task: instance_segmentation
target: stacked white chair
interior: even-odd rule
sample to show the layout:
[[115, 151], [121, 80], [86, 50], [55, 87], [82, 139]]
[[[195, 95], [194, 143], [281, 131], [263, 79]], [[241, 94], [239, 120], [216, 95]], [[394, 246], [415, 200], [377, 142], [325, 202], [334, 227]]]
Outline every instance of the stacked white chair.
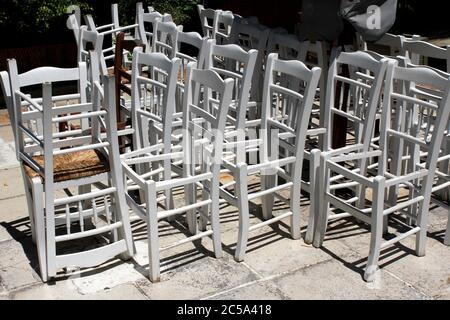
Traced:
[[[223, 139], [217, 138], [224, 129], [234, 81], [230, 79], [222, 80], [218, 74], [213, 71], [195, 69], [193, 63], [188, 66], [183, 108], [183, 128], [182, 151], [178, 148], [169, 152], [161, 149], [162, 145], [154, 145], [123, 156], [123, 168], [126, 179], [132, 180], [145, 196], [142, 205], [135, 202], [131, 197], [127, 197], [128, 202], [134, 212], [147, 222], [150, 269], [150, 281], [160, 281], [160, 261], [159, 254], [160, 250], [168, 250], [179, 245], [206, 237], [212, 237], [216, 259], [220, 258], [222, 254], [220, 235], [219, 208], [219, 192], [220, 158], [222, 153]], [[163, 248], [159, 248], [158, 224], [159, 220], [180, 215], [186, 213], [191, 236]], [[131, 165], [151, 165], [156, 162], [164, 161], [166, 159], [178, 161], [183, 159], [183, 173], [170, 179], [146, 175], [142, 176], [131, 169]], [[165, 208], [158, 210], [160, 203], [165, 200], [165, 196], [159, 195], [181, 187], [185, 189], [185, 204], [177, 208]], [[198, 212], [211, 223], [211, 229], [203, 232], [198, 232]], [[196, 155], [194, 148], [198, 145], [202, 146], [202, 158], [200, 171], [196, 170]], [[204, 196], [208, 195], [206, 200], [196, 201], [198, 188]], [[200, 87], [201, 94], [197, 97], [192, 93], [195, 87]], [[196, 119], [202, 120], [200, 125]], [[213, 100], [213, 94], [218, 98]]]
[[[380, 100], [381, 92], [387, 66], [388, 59], [377, 60], [367, 53], [361, 52], [354, 53], [342, 53], [335, 59], [330, 67], [327, 88], [327, 93], [324, 117], [325, 128], [327, 129], [319, 167], [318, 188], [323, 187], [324, 180], [325, 160], [328, 155], [332, 156], [350, 152], [370, 152], [376, 116]], [[319, 220], [319, 214], [323, 214], [323, 194], [316, 188], [318, 198], [320, 199], [319, 206], [315, 206], [317, 211], [310, 214], [310, 220], [307, 233], [307, 242], [311, 242], [311, 236], [314, 235], [314, 245], [318, 248], [322, 243], [327, 221], [347, 217], [349, 214], [327, 214]], [[358, 134], [344, 147], [332, 150], [333, 127], [335, 116], [345, 117]], [[342, 65], [346, 65], [356, 70], [347, 77], [339, 75], [339, 69]], [[345, 85], [349, 86], [350, 97], [346, 103], [337, 97], [341, 96]], [[355, 170], [367, 170], [367, 164], [357, 163]], [[360, 199], [352, 197], [348, 203], [352, 204]], [[373, 77], [367, 77], [368, 71]], [[358, 193], [356, 197], [362, 197]]]
[[[306, 138], [314, 96], [320, 77], [320, 69], [316, 68], [309, 70], [302, 62], [279, 60], [276, 54], [270, 54], [267, 61], [261, 117], [261, 134], [259, 148], [259, 161], [255, 164], [249, 164], [238, 158], [234, 163], [224, 161], [224, 166], [236, 176], [234, 197], [226, 196], [226, 200], [238, 207], [240, 215], [239, 233], [235, 256], [236, 261], [243, 261], [248, 241], [249, 233], [260, 228], [276, 223], [290, 216], [291, 222], [291, 234], [294, 239], [300, 239], [300, 210], [301, 176], [304, 152], [303, 148]], [[249, 213], [249, 202], [257, 197], [262, 199], [263, 222], [250, 226]], [[251, 192], [248, 187], [248, 178], [257, 174], [261, 175], [260, 191]], [[275, 198], [285, 203], [290, 207], [287, 211], [274, 216], [272, 211]], [[285, 87], [279, 85], [274, 77], [275, 73], [282, 73], [291, 77], [290, 87]], [[278, 192], [289, 189], [289, 197], [287, 198]], [[285, 179], [284, 183], [278, 184], [278, 177]], [[278, 152], [278, 148], [282, 149], [286, 152]], [[239, 139], [238, 144], [246, 142]]]
[[[323, 227], [320, 231], [320, 245], [325, 229], [329, 203], [370, 225], [371, 233], [371, 241], [368, 261], [364, 277], [368, 281], [373, 281], [378, 268], [378, 262], [381, 250], [412, 235], [416, 234], [416, 254], [422, 257], [425, 253], [428, 211], [436, 166], [450, 111], [450, 81], [432, 70], [425, 68], [399, 68], [396, 61], [390, 61], [385, 84], [383, 104], [380, 149], [372, 152], [347, 152], [336, 155], [325, 155], [321, 158], [325, 174], [321, 183], [320, 193], [324, 198], [319, 224]], [[434, 103], [430, 103], [431, 97], [426, 100], [421, 100], [409, 89], [414, 88], [416, 84], [425, 84], [441, 91], [442, 95], [433, 99]], [[352, 186], [360, 190], [357, 205], [338, 197], [330, 192], [344, 186]], [[387, 230], [387, 217], [397, 220], [409, 230], [383, 242], [383, 235]], [[378, 163], [376, 172], [371, 174], [364, 166], [368, 159], [376, 157]], [[345, 166], [345, 162], [356, 162], [360, 164], [358, 170], [350, 170]], [[372, 191], [371, 205], [368, 207], [365, 202], [366, 189]], [[405, 216], [413, 219], [413, 225], [409, 226], [399, 218]], [[398, 190], [402, 188], [408, 191], [408, 197], [402, 197]], [[394, 197], [397, 201], [393, 207], [388, 197]], [[401, 86], [394, 86], [395, 81], [406, 85], [406, 90]], [[339, 179], [333, 179], [330, 171], [338, 174]]]
[[[104, 79], [105, 86], [101, 87], [100, 83], [96, 82], [91, 103], [86, 103], [83, 90], [86, 86], [87, 73], [85, 63], [80, 63], [78, 68], [64, 69], [45, 67], [35, 69], [23, 74], [18, 74], [15, 60], [9, 60], [11, 84], [15, 99], [16, 123], [19, 151], [32, 226], [35, 233], [41, 276], [44, 281], [56, 277], [58, 269], [73, 267], [92, 267], [103, 263], [119, 255], [127, 259], [133, 255], [133, 246], [124, 193], [123, 181], [120, 175], [120, 163], [115, 124], [114, 91], [114, 79]], [[67, 81], [80, 81], [79, 103], [53, 106], [58, 97], [52, 95], [52, 84]], [[87, 237], [109, 235], [104, 245], [91, 249], [80, 249], [76, 252], [61, 254], [58, 249], [63, 243], [79, 241]], [[86, 122], [87, 130], [71, 130], [60, 132], [53, 128], [62, 122]], [[34, 100], [24, 92], [28, 86], [42, 84], [42, 97], [40, 101]], [[80, 186], [81, 193], [57, 198], [56, 191]], [[42, 123], [42, 133], [30, 131], [26, 123], [34, 119]], [[22, 111], [22, 101], [27, 101], [30, 106], [27, 111]], [[91, 191], [92, 186], [99, 187]], [[106, 134], [101, 133], [102, 127]]]

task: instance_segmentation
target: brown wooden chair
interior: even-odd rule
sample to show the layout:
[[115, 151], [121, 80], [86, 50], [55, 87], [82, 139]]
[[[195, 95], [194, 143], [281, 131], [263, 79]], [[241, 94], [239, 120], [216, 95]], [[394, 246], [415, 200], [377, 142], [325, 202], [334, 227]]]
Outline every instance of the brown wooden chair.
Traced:
[[[138, 40], [133, 39], [125, 40], [125, 33], [120, 32], [116, 39], [116, 48], [115, 53], [114, 68], [113, 72], [115, 77], [116, 104], [117, 126], [118, 130], [123, 130], [131, 123], [130, 119], [126, 117], [126, 107], [122, 108], [121, 99], [123, 93], [131, 96], [131, 88], [128, 86], [131, 82], [131, 78], [130, 69], [124, 65], [124, 57], [127, 52], [132, 53], [135, 47], [142, 47], [145, 51], [145, 45]], [[125, 137], [119, 137], [119, 143], [121, 152], [127, 147], [131, 146], [132, 138], [127, 136]], [[125, 139], [129, 141], [129, 144], [125, 143]]]

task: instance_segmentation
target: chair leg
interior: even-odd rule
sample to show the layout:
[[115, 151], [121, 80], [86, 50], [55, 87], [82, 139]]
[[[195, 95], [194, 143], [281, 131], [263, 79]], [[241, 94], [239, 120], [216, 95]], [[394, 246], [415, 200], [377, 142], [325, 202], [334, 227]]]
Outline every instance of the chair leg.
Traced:
[[450, 246], [450, 208], [448, 211], [448, 219], [446, 231], [444, 240], [444, 244], [448, 246]]
[[292, 187], [292, 191], [290, 203], [290, 207], [292, 212], [291, 221], [291, 235], [294, 240], [299, 240], [301, 237], [301, 200], [300, 202], [301, 196], [301, 188], [299, 184], [294, 184]]
[[149, 277], [152, 282], [160, 282], [160, 261], [159, 248], [158, 225], [156, 195], [156, 190], [154, 181], [149, 181], [146, 186], [146, 190], [147, 212], [147, 226], [148, 244], [149, 266]]
[[[419, 211], [420, 210], [417, 216], [417, 220], [416, 223], [418, 227], [421, 227], [419, 231], [416, 235], [416, 255], [420, 257], [421, 257], [425, 256], [427, 237], [427, 231], [428, 217], [429, 205], [425, 204], [426, 199], [418, 206]], [[430, 201], [429, 197], [427, 201]]]
[[239, 214], [239, 224], [238, 239], [236, 247], [235, 258], [236, 261], [243, 261], [246, 251], [249, 234], [249, 209], [247, 173], [247, 164], [238, 164], [237, 167], [236, 192]]
[[308, 224], [304, 242], [307, 244], [312, 244], [313, 242], [316, 219], [318, 212], [319, 204], [318, 189], [318, 185], [317, 176], [320, 163], [320, 150], [315, 149], [310, 152], [310, 178], [309, 176], [310, 182], [310, 211]]
[[32, 213], [34, 216], [35, 229], [36, 237], [36, 241], [38, 257], [39, 265], [41, 276], [42, 282], [47, 282], [48, 278], [47, 267], [46, 238], [45, 233], [45, 228], [44, 209], [42, 200], [43, 196], [43, 186], [40, 179], [34, 179], [32, 183], [32, 195], [34, 207]]
[[219, 191], [220, 175], [220, 165], [214, 164], [215, 168], [213, 171], [213, 177], [211, 180], [210, 191], [211, 201], [211, 211], [210, 215], [211, 223], [211, 227], [213, 232], [212, 237], [215, 256], [217, 259], [221, 258], [223, 254], [222, 249], [221, 236], [219, 210], [220, 212], [220, 195]]
[[[199, 229], [198, 227], [197, 218], [197, 212], [194, 208], [194, 210], [189, 210], [186, 214], [186, 219], [190, 233], [193, 235], [197, 234]], [[185, 193], [189, 204], [193, 204], [196, 203], [196, 189], [195, 185], [191, 184], [190, 184], [185, 187]]]
[[329, 171], [326, 167], [326, 158], [323, 156], [321, 156], [320, 163], [319, 175], [318, 188], [318, 196], [321, 200], [319, 203], [318, 213], [316, 219], [316, 225], [314, 233], [313, 242], [313, 246], [317, 248], [321, 247], [323, 243], [328, 223], [329, 203], [327, 200], [326, 194], [329, 192]]
[[385, 215], [387, 216], [384, 216], [383, 221], [383, 235], [387, 235], [388, 234], [389, 220], [389, 216]]
[[[202, 232], [206, 231], [208, 222], [208, 219], [203, 215], [208, 215], [209, 210], [210, 206], [208, 205], [206, 205], [201, 208], [201, 210], [202, 214], [200, 214], [198, 227], [201, 232]], [[206, 191], [208, 190], [203, 189], [202, 192], [202, 201], [206, 201], [206, 200], [210, 199], [210, 192]], [[205, 181], [205, 184], [209, 187], [207, 188], [211, 188], [211, 184], [208, 185], [207, 181]]]
[[[263, 218], [264, 220], [268, 220], [272, 218], [273, 216], [274, 196], [273, 192], [268, 194], [262, 197], [262, 212]], [[277, 176], [268, 172], [264, 172], [266, 173], [261, 175], [261, 186], [263, 190], [265, 190], [273, 188], [276, 186], [276, 178]], [[245, 192], [248, 192], [247, 187], [246, 188]], [[238, 186], [239, 182], [237, 182]]]
[[36, 234], [35, 227], [36, 229], [34, 218], [35, 214], [33, 204], [33, 197], [31, 188], [32, 188], [31, 184], [25, 174], [23, 167], [22, 168], [22, 175], [24, 183], [26, 199], [30, 222], [30, 226], [32, 238], [33, 243], [36, 244]]
[[374, 180], [374, 185], [373, 206], [371, 226], [371, 236], [370, 249], [367, 266], [365, 271], [364, 278], [366, 281], [370, 282], [374, 281], [376, 274], [378, 270], [378, 262], [380, 254], [382, 238], [383, 234], [383, 223], [384, 193], [384, 189], [385, 179], [381, 177], [376, 177]]

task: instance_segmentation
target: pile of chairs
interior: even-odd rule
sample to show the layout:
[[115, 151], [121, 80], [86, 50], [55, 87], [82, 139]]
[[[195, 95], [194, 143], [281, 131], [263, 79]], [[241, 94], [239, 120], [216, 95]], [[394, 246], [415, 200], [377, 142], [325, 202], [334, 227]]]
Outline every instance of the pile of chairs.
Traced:
[[[419, 65], [424, 57], [449, 58], [448, 51], [415, 39], [389, 35], [378, 44], [396, 47], [386, 56], [370, 51], [364, 43], [358, 43], [362, 50], [340, 53], [329, 63], [326, 45], [320, 42], [302, 42], [285, 30], [266, 28], [255, 18], [244, 18], [227, 11], [198, 8], [204, 35], [184, 31], [171, 17], [137, 3], [135, 24], [119, 26], [117, 5], [112, 5], [112, 24], [97, 27], [91, 15], [85, 15], [86, 25], [82, 25], [79, 11], [69, 17], [68, 26], [73, 30], [78, 47], [78, 67], [70, 69], [43, 67], [19, 74], [15, 59], [8, 60], [9, 71], [0, 74], [16, 142], [17, 157], [21, 161], [33, 237], [37, 247], [42, 281], [56, 277], [58, 270], [73, 267], [93, 267], [117, 256], [127, 260], [135, 254], [130, 221], [141, 220], [147, 225], [150, 280], [160, 280], [160, 252], [188, 242], [211, 237], [215, 258], [222, 257], [220, 203], [238, 207], [239, 219], [235, 260], [244, 261], [250, 232], [289, 218], [292, 239], [301, 239], [301, 223], [307, 224], [304, 241], [320, 248], [326, 234], [328, 221], [352, 216], [370, 226], [371, 242], [364, 279], [372, 281], [377, 270], [381, 250], [411, 235], [416, 234], [418, 256], [424, 255], [430, 202], [448, 204], [450, 81], [446, 72]], [[159, 243], [158, 224], [161, 219], [172, 221], [177, 217], [183, 220], [190, 236], [162, 248]], [[347, 138], [343, 147], [333, 148], [332, 140], [336, 117], [345, 118]], [[250, 205], [256, 198], [261, 200], [262, 222], [250, 225]], [[303, 192], [310, 194], [309, 221], [302, 221], [300, 200]], [[404, 232], [383, 242], [391, 221], [404, 225]], [[58, 95], [54, 89], [63, 85], [75, 92]], [[284, 204], [284, 210], [274, 210], [276, 202]], [[444, 243], [450, 245], [449, 226]], [[86, 238], [97, 240], [86, 248]], [[256, 181], [260, 187], [249, 186], [249, 181]], [[173, 195], [183, 189], [184, 198]]]

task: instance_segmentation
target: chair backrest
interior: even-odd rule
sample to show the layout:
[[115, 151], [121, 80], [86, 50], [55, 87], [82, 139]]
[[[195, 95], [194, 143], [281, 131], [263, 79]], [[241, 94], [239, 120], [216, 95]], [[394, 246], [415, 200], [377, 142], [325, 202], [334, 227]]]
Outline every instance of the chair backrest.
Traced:
[[205, 9], [203, 5], [197, 5], [197, 9], [199, 14], [201, 24], [204, 37], [211, 38], [209, 39], [214, 39], [218, 28], [218, 17], [221, 11], [222, 10], [215, 10], [210, 8], [206, 8]]
[[405, 40], [403, 44], [403, 56], [409, 58], [413, 64], [418, 65], [428, 65], [428, 59], [431, 58], [435, 59], [444, 60], [445, 64], [445, 69], [442, 70], [450, 73], [450, 46], [443, 48], [439, 47], [427, 42], [410, 40]]
[[234, 103], [232, 108], [230, 108], [227, 122], [237, 130], [245, 130], [247, 112], [253, 75], [258, 52], [255, 50], [246, 51], [234, 44], [224, 45], [217, 45], [214, 40], [208, 40], [208, 46], [206, 58], [205, 68], [216, 71], [222, 78], [230, 78], [234, 80], [234, 87], [232, 95], [232, 99]]
[[291, 60], [299, 60], [302, 52], [302, 47], [301, 43], [295, 35], [289, 34], [283, 34], [271, 32], [269, 39], [267, 49], [268, 53], [278, 53], [278, 59]]
[[[354, 127], [356, 134], [354, 144], [362, 144], [366, 152], [370, 146], [371, 140], [373, 134], [375, 119], [379, 104], [383, 82], [387, 66], [388, 60], [384, 59], [379, 62], [366, 52], [342, 52], [333, 62], [329, 69], [328, 78], [324, 119], [327, 130], [324, 146], [324, 150], [331, 150], [331, 141], [333, 133], [333, 127], [335, 116], [346, 118]], [[339, 74], [339, 70], [342, 65], [347, 65], [351, 71], [349, 76], [344, 76]], [[345, 99], [345, 90], [349, 91], [349, 98]], [[372, 76], [367, 77], [368, 73]]]
[[357, 45], [358, 49], [363, 51], [370, 50], [375, 50], [378, 52], [391, 57], [395, 57], [403, 54], [403, 42], [406, 40], [419, 40], [421, 36], [417, 35], [413, 35], [410, 37], [403, 35], [397, 35], [389, 33], [386, 33], [382, 38], [377, 41], [372, 45], [365, 42], [360, 34], [357, 34]]
[[[51, 82], [74, 81], [78, 82], [74, 88], [74, 92], [65, 94], [52, 96], [53, 103], [61, 103], [61, 101], [76, 100], [81, 104], [85, 104], [87, 101], [88, 83], [87, 78], [87, 72], [85, 63], [80, 63], [78, 68], [60, 69], [62, 68], [45, 67], [34, 69], [25, 73], [19, 74], [16, 61], [15, 59], [8, 59], [8, 70], [11, 89], [11, 104], [13, 107], [15, 121], [13, 125], [13, 131], [16, 139], [16, 143], [18, 147], [16, 151], [19, 152], [20, 147], [19, 143], [18, 112], [22, 113], [24, 117], [23, 120], [26, 124], [28, 129], [38, 135], [42, 135], [44, 127], [42, 117], [38, 110], [42, 109], [43, 97], [34, 97], [33, 86], [41, 84], [45, 81]], [[81, 119], [81, 129], [87, 128], [87, 119]], [[66, 130], [67, 126], [60, 122], [59, 131]], [[19, 96], [15, 93], [19, 91], [25, 96]]]
[[[200, 34], [196, 32], [187, 32], [179, 31], [177, 41], [178, 41], [177, 48], [176, 57], [181, 58], [181, 66], [178, 78], [179, 78], [180, 83], [185, 83], [187, 76], [187, 65], [191, 62], [197, 63], [198, 68], [203, 68], [205, 62], [205, 58], [207, 53], [207, 37], [202, 38]], [[180, 107], [182, 104], [181, 100]]]
[[[381, 129], [380, 149], [385, 150], [379, 171], [389, 172], [393, 165], [388, 165], [388, 161], [402, 166], [402, 158], [409, 162], [405, 165], [408, 174], [419, 170], [420, 163], [425, 164], [425, 168], [434, 174], [428, 174], [424, 180], [422, 192], [430, 194], [442, 142], [447, 126], [450, 113], [450, 81], [448, 77], [444, 77], [432, 69], [425, 67], [406, 68], [398, 66], [396, 61], [390, 61], [390, 67], [387, 71], [383, 102], [382, 131]], [[440, 92], [434, 99], [430, 96], [424, 98], [414, 88], [419, 87], [431, 87]], [[396, 82], [400, 82], [405, 85], [395, 85]]]
[[270, 33], [270, 29], [258, 24], [246, 24], [236, 19], [233, 24], [232, 31], [230, 38], [230, 43], [238, 45], [247, 51], [253, 49], [258, 50], [258, 54], [256, 62], [256, 65], [252, 82], [251, 99], [253, 101], [260, 102], [262, 99], [262, 91], [264, 71], [267, 45]]
[[[98, 58], [99, 66], [99, 75], [103, 76], [107, 75], [107, 70], [105, 58], [103, 52], [103, 42], [104, 36], [100, 34], [96, 31], [88, 31], [86, 26], [82, 26], [79, 33], [78, 46], [77, 58], [78, 62], [86, 62], [89, 70], [91, 66], [89, 62], [89, 51], [93, 50], [96, 54]], [[100, 78], [96, 79], [89, 79], [93, 82], [96, 81], [100, 81]]]
[[137, 21], [138, 27], [138, 37], [146, 47], [146, 51], [147, 53], [151, 52], [152, 46], [153, 36], [157, 21], [168, 22], [172, 22], [173, 20], [170, 14], [162, 14], [156, 11], [153, 11], [146, 13], [142, 10], [138, 13]]
[[[93, 103], [86, 103], [85, 90], [80, 90], [79, 94], [59, 96], [52, 94], [52, 84], [57, 84], [78, 81], [81, 87], [86, 87], [87, 72], [86, 63], [80, 62], [78, 68], [68, 68], [70, 69], [47, 67], [37, 68], [19, 75], [17, 71], [17, 65], [14, 59], [8, 61], [10, 73], [11, 85], [14, 95], [14, 101], [16, 113], [16, 132], [20, 159], [26, 162], [39, 173], [44, 173], [31, 157], [36, 153], [42, 154], [47, 158], [52, 158], [52, 154], [62, 154], [71, 147], [79, 146], [87, 143], [87, 139], [81, 137], [89, 126], [88, 116], [84, 113], [92, 111]], [[81, 123], [81, 129], [72, 131], [61, 132], [58, 128], [63, 121], [70, 129], [70, 122]], [[33, 98], [27, 92], [27, 88], [34, 88], [39, 85], [43, 85], [41, 94], [37, 94], [39, 98]], [[74, 99], [78, 97], [78, 103], [66, 104], [58, 107], [56, 103], [61, 100]], [[29, 125], [31, 121], [41, 121], [41, 130], [32, 131]], [[53, 168], [49, 163], [48, 172], [52, 172]], [[51, 143], [55, 138], [61, 139]], [[47, 179], [47, 169], [44, 175]], [[25, 103], [27, 108], [22, 108]]]
[[[281, 60], [275, 52], [268, 55], [264, 87], [261, 122], [262, 133], [266, 136], [262, 138], [262, 148], [260, 148], [260, 161], [263, 162], [269, 161], [274, 156], [273, 152], [278, 150], [273, 150], [273, 146], [269, 148], [269, 144], [273, 136], [273, 130], [278, 130], [279, 134], [277, 135], [280, 148], [285, 150], [285, 155], [297, 157], [297, 162], [300, 167], [294, 168], [297, 181], [301, 181], [302, 162], [307, 132], [309, 125], [312, 108], [314, 100], [315, 92], [319, 82], [321, 72], [320, 68], [315, 67], [311, 70], [307, 68], [305, 64], [297, 60]], [[277, 79], [280, 74], [287, 80], [284, 85], [278, 83]]]
[[[152, 39], [152, 52], [159, 52], [163, 53], [171, 59], [175, 57], [178, 50], [178, 34], [179, 30], [176, 24], [172, 22], [164, 22], [157, 20], [155, 26]], [[179, 27], [182, 28], [182, 26]]]
[[85, 22], [88, 27], [88, 30], [93, 31], [104, 32], [110, 30], [116, 29], [120, 27], [119, 20], [118, 9], [118, 5], [116, 4], [111, 4], [111, 23], [105, 25], [97, 26], [94, 21], [92, 15], [88, 14], [84, 16]]
[[130, 84], [132, 80], [132, 75], [128, 72], [129, 70], [125, 65], [124, 60], [124, 56], [126, 52], [133, 52], [135, 47], [144, 47], [144, 45], [138, 40], [133, 39], [125, 40], [125, 33], [120, 32], [116, 39], [116, 46], [114, 64], [114, 73], [116, 85], [116, 104], [117, 110], [118, 122], [122, 121], [121, 109], [122, 99], [122, 92], [126, 93], [127, 95], [131, 96], [131, 89], [128, 84]]
[[[154, 128], [159, 129], [158, 135], [164, 141], [170, 141], [172, 130], [172, 124], [175, 112], [175, 92], [177, 84], [177, 78], [181, 63], [180, 59], [174, 58], [171, 60], [161, 53], [143, 53], [141, 48], [135, 48], [133, 52], [131, 91], [131, 99], [132, 127], [136, 130], [134, 136], [134, 148], [147, 147], [150, 142], [148, 134], [149, 121], [154, 122]], [[145, 66], [147, 69], [146, 73], [142, 72]]]
[[69, 29], [73, 31], [74, 35], [77, 44], [78, 46], [79, 37], [79, 33], [81, 25], [81, 13], [79, 7], [78, 7], [74, 10], [76, 10], [73, 14], [69, 15], [68, 20], [67, 18], [66, 24], [68, 28]]
[[233, 13], [230, 11], [220, 11], [217, 17], [218, 22], [217, 23], [217, 29], [213, 39], [215, 39], [217, 44], [222, 44], [220, 45], [228, 44], [230, 43], [230, 39], [231, 31], [233, 25], [234, 17]]
[[[183, 149], [184, 175], [189, 176], [195, 174], [196, 159], [198, 154], [202, 154], [202, 169], [208, 171], [213, 170], [218, 174], [222, 159], [223, 146], [225, 125], [230, 104], [234, 81], [230, 79], [223, 80], [214, 70], [204, 70], [195, 68], [195, 63], [188, 64], [186, 88], [184, 96], [183, 107], [183, 136], [182, 145]], [[210, 143], [200, 143], [201, 152], [197, 153], [194, 148], [195, 145], [194, 140], [206, 140]], [[198, 90], [200, 93], [199, 97], [194, 92]]]
[[[106, 62], [115, 58], [115, 41], [117, 36], [119, 32], [123, 32], [131, 30], [135, 30], [134, 31], [135, 36], [141, 34], [137, 31], [138, 27], [138, 21], [135, 21], [135, 23], [127, 26], [120, 26], [119, 21], [118, 8], [118, 4], [111, 4], [111, 11], [112, 23], [100, 26], [96, 26], [95, 22], [91, 15], [85, 15], [85, 20], [89, 31], [96, 31], [105, 37], [104, 40], [104, 46], [106, 46], [103, 51]], [[136, 11], [141, 11], [142, 6], [140, 3], [136, 3]], [[111, 37], [111, 41], [109, 41], [109, 36]], [[108, 40], [105, 39], [108, 35]]]
[[[177, 41], [178, 41], [177, 48], [176, 56], [182, 60], [183, 70], [187, 68], [187, 64], [190, 62], [200, 62], [199, 68], [203, 67], [202, 66], [204, 56], [206, 53], [207, 38], [202, 38], [200, 34], [196, 32], [189, 32], [179, 31]], [[196, 52], [196, 54], [191, 52], [193, 48]]]

